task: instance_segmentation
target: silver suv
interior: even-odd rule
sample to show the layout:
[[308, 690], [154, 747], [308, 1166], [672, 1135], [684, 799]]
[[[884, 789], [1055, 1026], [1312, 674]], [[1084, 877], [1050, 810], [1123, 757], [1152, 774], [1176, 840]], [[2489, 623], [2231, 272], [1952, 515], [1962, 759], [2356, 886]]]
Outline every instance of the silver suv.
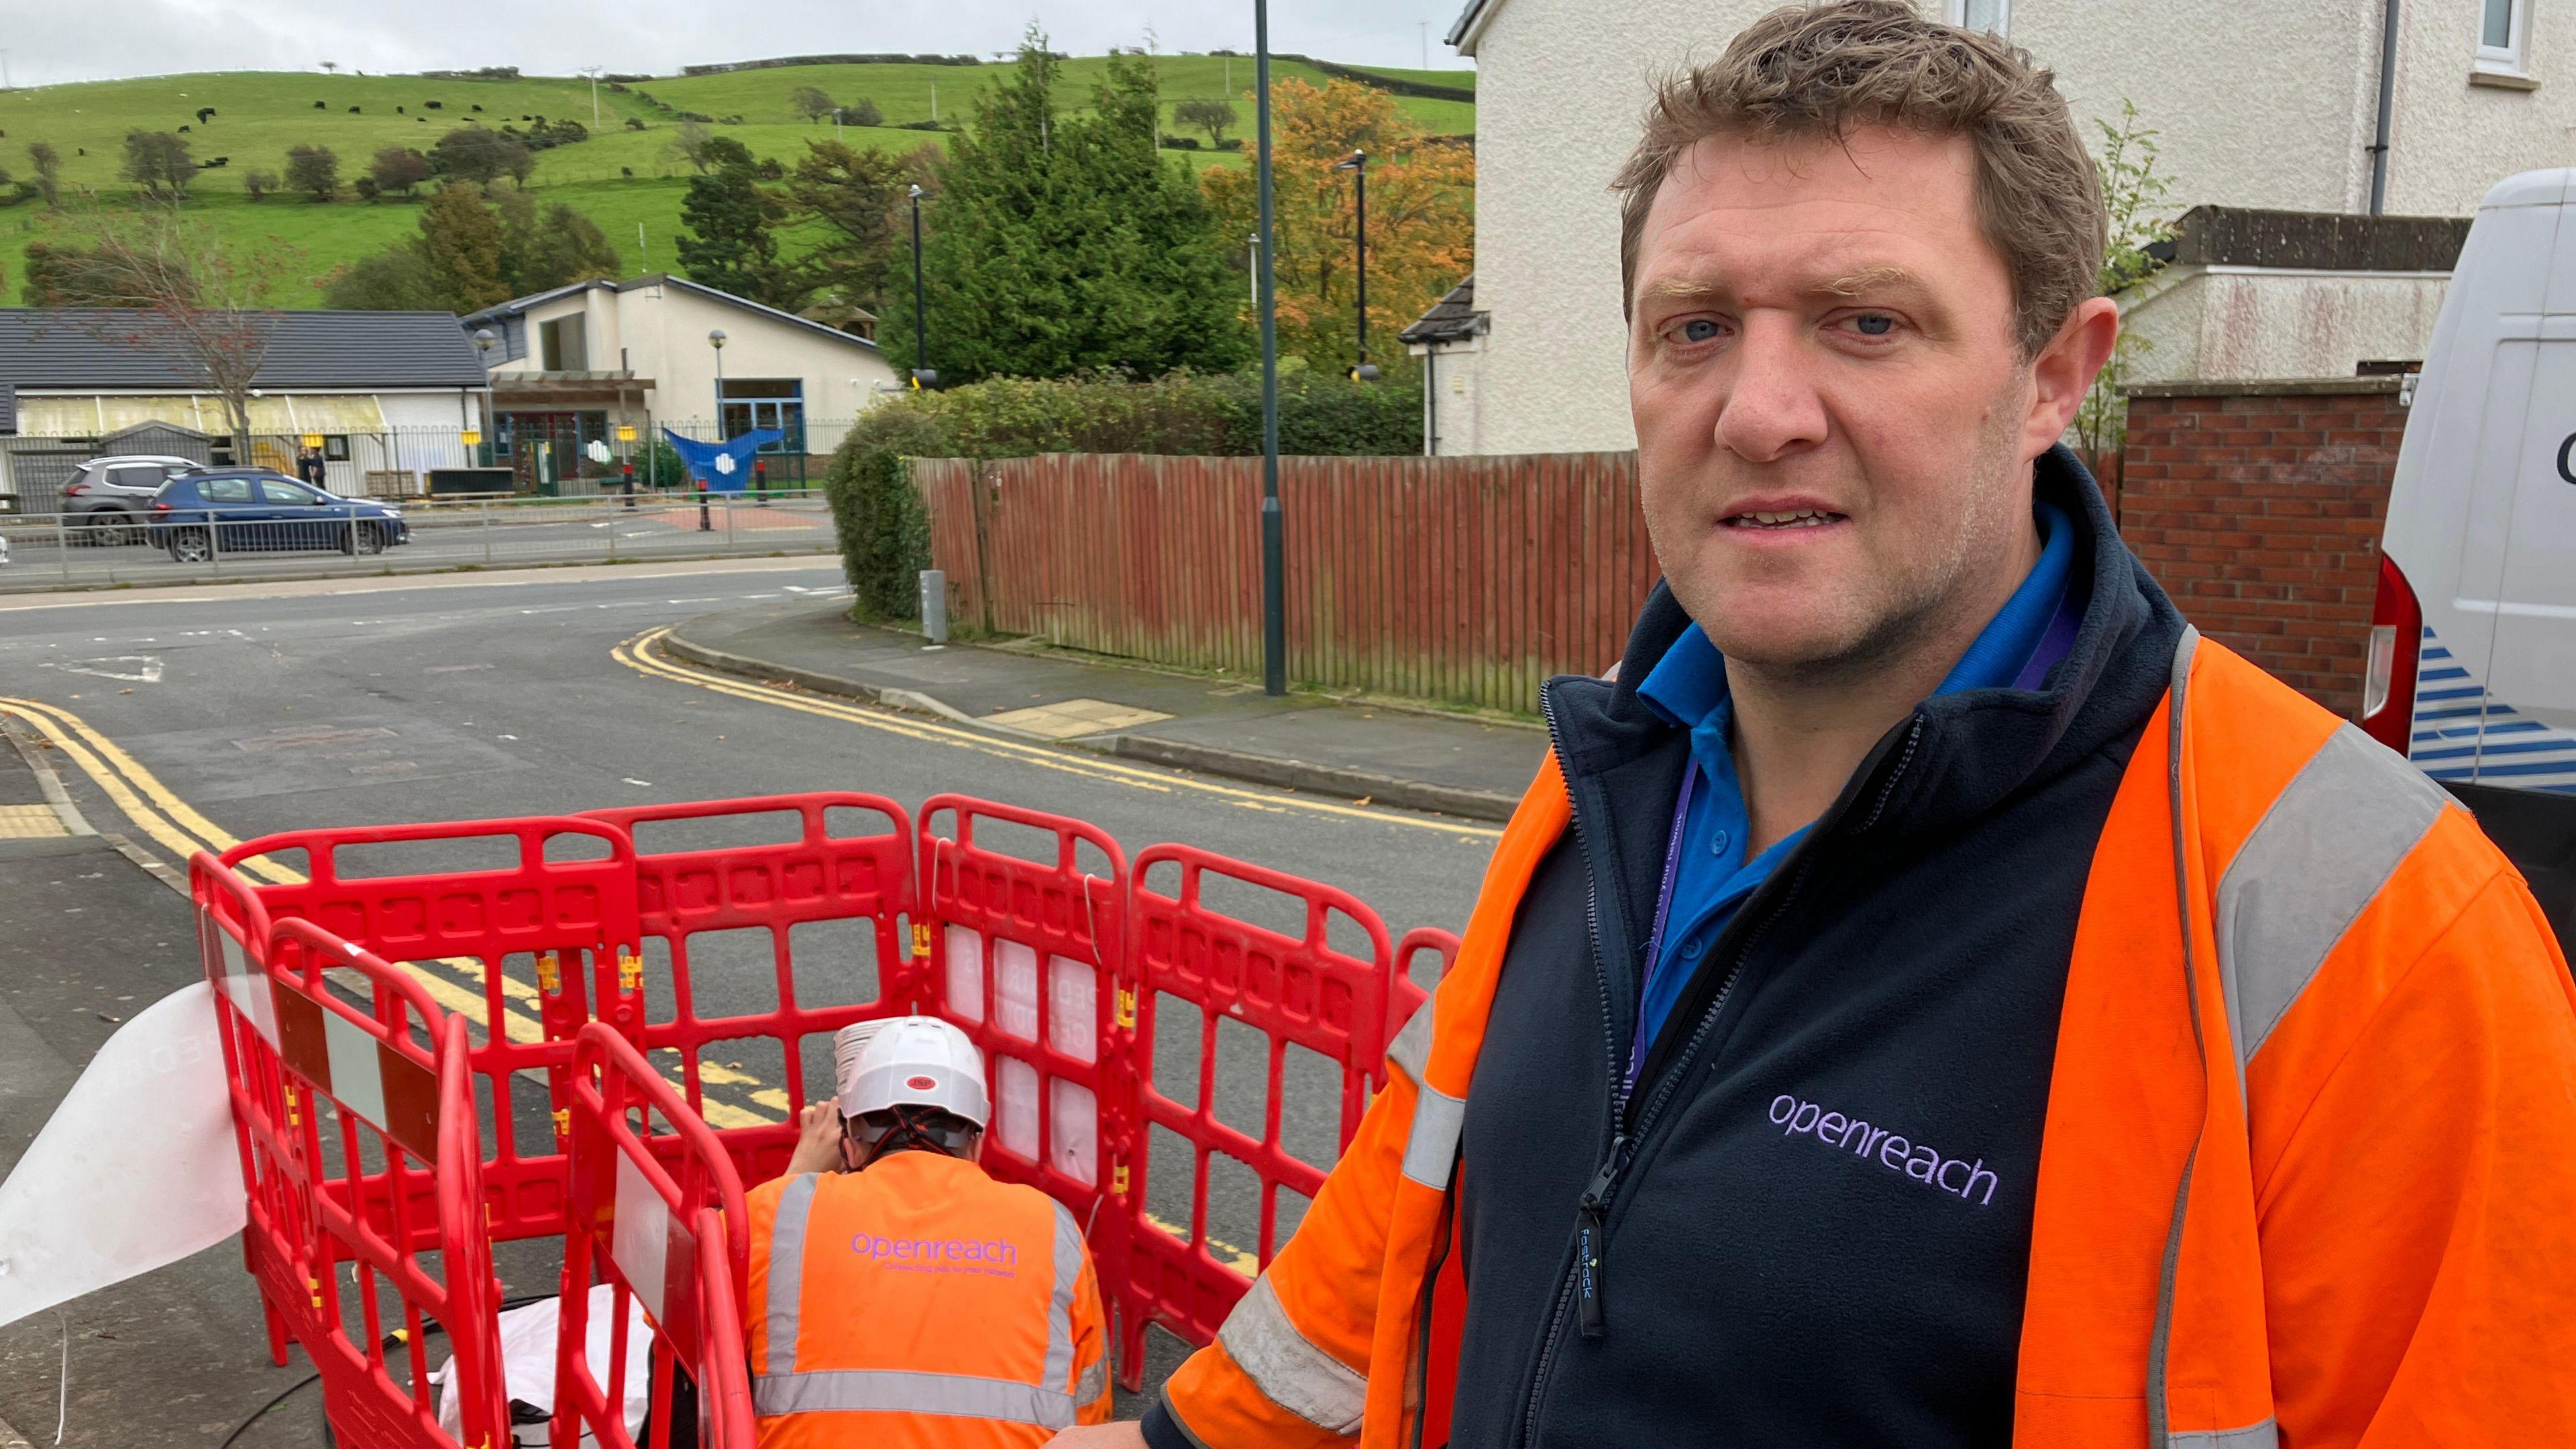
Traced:
[[95, 458], [81, 465], [62, 486], [60, 507], [66, 525], [82, 541], [98, 544], [126, 544], [144, 542], [150, 506], [156, 491], [172, 476], [207, 466], [195, 460], [174, 456], [126, 455]]

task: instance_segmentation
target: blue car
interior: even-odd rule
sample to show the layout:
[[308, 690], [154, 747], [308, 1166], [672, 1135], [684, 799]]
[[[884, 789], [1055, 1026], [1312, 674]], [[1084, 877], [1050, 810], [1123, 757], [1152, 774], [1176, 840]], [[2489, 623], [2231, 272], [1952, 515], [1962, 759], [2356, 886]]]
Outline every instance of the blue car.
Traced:
[[408, 528], [399, 509], [377, 502], [339, 497], [265, 468], [200, 470], [175, 476], [158, 490], [149, 509], [149, 540], [183, 564], [204, 563], [220, 553], [290, 550], [335, 550], [355, 555], [372, 555], [409, 540]]

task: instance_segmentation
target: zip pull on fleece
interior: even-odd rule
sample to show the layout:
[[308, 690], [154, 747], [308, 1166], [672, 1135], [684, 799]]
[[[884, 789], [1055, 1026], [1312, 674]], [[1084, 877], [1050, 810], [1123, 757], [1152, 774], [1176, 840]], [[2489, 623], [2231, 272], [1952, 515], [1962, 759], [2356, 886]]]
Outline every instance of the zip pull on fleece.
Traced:
[[1606, 1207], [1631, 1145], [1631, 1138], [1623, 1133], [1616, 1138], [1598, 1172], [1579, 1199], [1576, 1232], [1576, 1292], [1581, 1336], [1589, 1340], [1602, 1337], [1606, 1327], [1606, 1306], [1602, 1275], [1606, 1258]]

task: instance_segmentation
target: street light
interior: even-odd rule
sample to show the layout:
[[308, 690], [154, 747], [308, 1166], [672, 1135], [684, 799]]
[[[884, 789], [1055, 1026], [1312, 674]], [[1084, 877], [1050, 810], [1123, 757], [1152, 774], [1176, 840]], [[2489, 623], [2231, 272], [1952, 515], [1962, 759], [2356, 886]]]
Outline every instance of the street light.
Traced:
[[[724, 438], [727, 426], [724, 415], [724, 380], [722, 368], [722, 352], [728, 336], [720, 327], [709, 331], [708, 340], [714, 351], [715, 364], [716, 429], [720, 441]], [[699, 531], [712, 532], [709, 504], [710, 480], [700, 479], [700, 514]]]
[[1367, 155], [1363, 149], [1355, 149], [1350, 157], [1334, 164], [1333, 170], [1354, 172], [1355, 177], [1357, 274], [1357, 328], [1358, 362], [1349, 375], [1355, 381], [1375, 381], [1380, 371], [1368, 361], [1366, 178]]
[[1276, 324], [1274, 200], [1272, 165], [1272, 115], [1269, 73], [1268, 0], [1255, 0], [1256, 44], [1256, 87], [1260, 320], [1263, 410], [1263, 499], [1261, 512], [1264, 616], [1264, 691], [1269, 697], [1285, 695], [1284, 523], [1279, 488], [1279, 414]]
[[921, 203], [927, 192], [919, 184], [912, 184], [908, 192], [911, 210], [911, 222], [916, 341], [914, 363], [910, 380], [915, 390], [937, 386], [937, 371], [927, 366], [926, 337], [926, 310], [923, 259]]
[[[484, 418], [485, 427], [497, 432], [497, 422], [491, 382], [489, 356], [499, 339], [489, 328], [476, 330], [472, 335], [472, 341], [478, 351], [478, 361], [483, 368], [486, 378], [486, 404]], [[462, 444], [472, 447], [482, 443], [482, 430], [466, 429], [461, 437]]]

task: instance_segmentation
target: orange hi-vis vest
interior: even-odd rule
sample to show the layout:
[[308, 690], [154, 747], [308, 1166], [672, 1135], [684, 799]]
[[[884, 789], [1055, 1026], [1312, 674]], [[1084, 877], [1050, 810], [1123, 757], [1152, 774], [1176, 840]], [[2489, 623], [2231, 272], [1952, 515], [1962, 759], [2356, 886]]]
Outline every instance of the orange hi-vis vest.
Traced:
[[1081, 1231], [1068, 1211], [1034, 1188], [997, 1183], [976, 1164], [929, 1151], [902, 1151], [853, 1174], [803, 1174], [774, 1180], [750, 1192], [749, 1367], [762, 1449], [914, 1449], [919, 1446], [1033, 1449], [1069, 1425], [1107, 1422], [1111, 1403], [1102, 1299]]
[[[2457, 804], [2403, 761], [2233, 654], [2184, 631], [2167, 696], [2145, 728], [2099, 838], [2074, 939], [2045, 1121], [2016, 1387], [2014, 1443], [2022, 1449], [2294, 1449], [2576, 1445], [2576, 988], [2524, 883]], [[1549, 759], [1498, 846], [1454, 968], [1389, 1050], [1395, 1071], [1301, 1225], [1220, 1331], [1166, 1383], [1164, 1408], [1202, 1446], [1439, 1445], [1447, 1440], [1459, 1331], [1471, 1307], [1450, 1241], [1465, 1102], [1521, 895], [1571, 815], [1561, 775]]]

